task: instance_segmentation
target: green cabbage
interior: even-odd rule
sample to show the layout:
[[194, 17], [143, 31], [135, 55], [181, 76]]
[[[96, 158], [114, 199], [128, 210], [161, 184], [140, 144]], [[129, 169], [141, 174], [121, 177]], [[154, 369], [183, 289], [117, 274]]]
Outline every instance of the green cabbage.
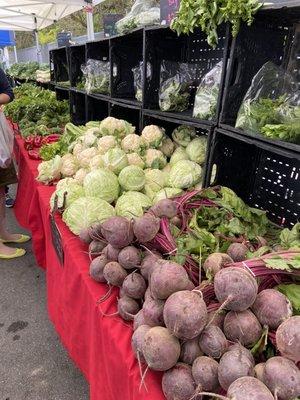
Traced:
[[153, 204], [155, 204], [159, 201], [168, 198], [172, 198], [178, 196], [182, 193], [182, 190], [177, 188], [173, 188], [167, 187], [161, 190], [157, 193], [156, 194], [153, 200]]
[[172, 138], [174, 142], [181, 146], [185, 147], [189, 144], [192, 139], [196, 137], [196, 131], [194, 127], [183, 125], [175, 129], [172, 134]]
[[117, 215], [126, 217], [130, 219], [135, 217], [139, 217], [143, 215], [145, 210], [152, 206], [152, 201], [145, 195], [139, 192], [134, 191], [130, 191], [125, 193], [117, 200], [115, 208]]
[[61, 175], [62, 159], [58, 154], [54, 158], [48, 161], [41, 162], [38, 166], [38, 171], [39, 173], [37, 179], [38, 181], [43, 183], [47, 185], [51, 183], [56, 180], [60, 179]]
[[190, 160], [202, 165], [205, 161], [206, 157], [207, 143], [207, 138], [204, 136], [193, 139], [186, 148], [186, 152], [189, 157]]
[[114, 148], [109, 150], [108, 150], [103, 157], [104, 165], [105, 167], [113, 172], [118, 175], [122, 169], [128, 166], [128, 161], [126, 153], [121, 149], [119, 148]]
[[92, 197], [96, 197], [111, 203], [117, 199], [119, 194], [119, 185], [117, 176], [109, 170], [105, 169], [99, 169], [91, 172], [86, 175], [83, 182], [83, 186], [85, 190], [86, 196]]
[[115, 208], [105, 201], [101, 199], [93, 197], [81, 197], [73, 202], [64, 212], [62, 216], [63, 220], [69, 228], [74, 234], [78, 235], [82, 229], [86, 229], [96, 222], [103, 222], [109, 218], [115, 216]]
[[169, 176], [169, 186], [174, 188], [183, 189], [191, 188], [201, 180], [201, 175], [202, 169], [199, 164], [192, 161], [186, 160], [180, 160], [172, 167]]
[[76, 183], [78, 184], [71, 184], [68, 188], [67, 186], [56, 190], [52, 195], [50, 199], [50, 205], [51, 211], [53, 211], [55, 200], [56, 195], [57, 197], [57, 207], [60, 208], [66, 208], [76, 200], [81, 197], [85, 197], [85, 193], [83, 188], [80, 184]]
[[73, 178], [67, 177], [68, 178], [64, 178], [57, 182], [56, 189], [57, 190], [67, 188], [73, 185], [77, 185], [76, 186], [80, 183]]
[[187, 160], [189, 159], [188, 155], [183, 147], [178, 147], [174, 152], [172, 156], [171, 155], [170, 164], [171, 166], [175, 165], [178, 161], [183, 160]]
[[169, 138], [166, 136], [165, 136], [162, 141], [159, 147], [159, 149], [165, 156], [169, 158], [173, 153], [175, 149], [175, 145], [173, 141]]
[[146, 184], [150, 190], [151, 189], [153, 192], [157, 192], [164, 188], [166, 184], [166, 180], [165, 179], [166, 177], [164, 172], [158, 169], [146, 169], [145, 172]]
[[132, 165], [124, 168], [120, 173], [118, 179], [119, 179], [119, 183], [122, 188], [123, 189], [127, 191], [141, 191], [143, 188], [145, 184], [145, 173], [140, 167]]

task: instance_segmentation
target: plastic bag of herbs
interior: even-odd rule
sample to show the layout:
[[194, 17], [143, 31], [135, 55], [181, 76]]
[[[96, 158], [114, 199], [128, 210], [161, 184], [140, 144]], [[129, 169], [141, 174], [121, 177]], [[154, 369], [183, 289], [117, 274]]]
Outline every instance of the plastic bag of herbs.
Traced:
[[131, 30], [141, 26], [151, 25], [160, 22], [160, 10], [158, 6], [159, 4], [158, 0], [136, 0], [133, 4], [131, 9], [127, 15], [116, 23], [116, 28], [118, 33], [123, 34], [128, 32]]
[[224, 62], [220, 61], [208, 72], [204, 75], [201, 81], [196, 93], [193, 114], [194, 117], [204, 120], [211, 120], [216, 118], [218, 98], [219, 98], [219, 92], [222, 73], [223, 63]]
[[300, 144], [300, 95], [299, 86], [296, 79], [292, 74], [271, 62], [267, 62], [258, 72], [253, 79], [251, 85], [246, 94], [238, 113], [236, 123], [236, 127], [244, 130], [250, 133], [259, 133], [270, 139], [280, 140]]
[[132, 69], [134, 80], [135, 97], [138, 101], [142, 102], [143, 98], [143, 64], [142, 60], [139, 64], [139, 65]]
[[92, 59], [88, 59], [86, 65], [81, 67], [84, 75], [85, 75], [85, 89], [88, 94], [96, 93], [105, 94], [109, 94], [110, 88], [110, 63], [107, 61], [96, 60]]
[[159, 98], [159, 106], [162, 111], [170, 111], [181, 112], [187, 110], [189, 107], [192, 89], [195, 84], [196, 76], [196, 68], [194, 64], [182, 63], [163, 60], [161, 64]]

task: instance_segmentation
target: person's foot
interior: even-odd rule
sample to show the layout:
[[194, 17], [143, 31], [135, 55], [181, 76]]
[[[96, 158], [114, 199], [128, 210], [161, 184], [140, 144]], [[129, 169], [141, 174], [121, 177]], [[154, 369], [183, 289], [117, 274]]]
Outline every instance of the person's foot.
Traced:
[[5, 199], [5, 206], [8, 208], [12, 208], [14, 205], [14, 199], [10, 197], [11, 196], [7, 193], [6, 192]]
[[11, 248], [7, 246], [6, 246], [2, 243], [0, 243], [0, 259], [11, 259], [20, 257], [24, 255], [25, 255], [26, 251], [23, 249], [17, 248]]
[[6, 234], [1, 236], [0, 239], [3, 243], [23, 243], [27, 242], [31, 239], [30, 236], [25, 235], [21, 234], [11, 234], [7, 232]]

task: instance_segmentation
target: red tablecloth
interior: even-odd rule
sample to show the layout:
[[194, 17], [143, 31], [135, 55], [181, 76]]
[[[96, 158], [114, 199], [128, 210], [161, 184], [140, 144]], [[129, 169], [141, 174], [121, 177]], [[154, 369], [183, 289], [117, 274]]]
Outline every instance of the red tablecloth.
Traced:
[[90, 384], [90, 400], [135, 400], [160, 400], [164, 399], [161, 389], [161, 383], [160, 374], [149, 372], [146, 377], [147, 393], [143, 387], [139, 392], [140, 376], [138, 365], [131, 350], [131, 344], [132, 327], [117, 316], [109, 317], [101, 314], [113, 314], [116, 310], [116, 304], [117, 288], [105, 303], [97, 306], [97, 300], [107, 292], [107, 285], [99, 284], [91, 280], [88, 274], [89, 261], [86, 248], [77, 237], [73, 235], [57, 215], [56, 222], [62, 238], [65, 260], [62, 266], [59, 261], [52, 243], [51, 230], [49, 220], [49, 199], [54, 189], [39, 184], [35, 181], [37, 162], [28, 159], [26, 152], [23, 148], [22, 139], [17, 138], [16, 153], [19, 153], [19, 163], [20, 179], [15, 210], [16, 217], [21, 225], [32, 231], [34, 251], [39, 265], [46, 268], [47, 282], [48, 311], [62, 342], [67, 349], [71, 357], [85, 375]]

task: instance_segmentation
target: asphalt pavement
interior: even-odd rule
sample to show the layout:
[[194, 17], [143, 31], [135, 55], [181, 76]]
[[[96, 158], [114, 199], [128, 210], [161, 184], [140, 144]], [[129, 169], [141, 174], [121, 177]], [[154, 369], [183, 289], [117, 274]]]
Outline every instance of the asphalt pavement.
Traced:
[[[47, 315], [46, 297], [45, 274], [36, 264], [31, 247], [31, 242], [24, 245], [27, 251], [27, 255], [16, 260], [5, 261], [0, 259], [0, 400], [89, 400], [89, 390], [88, 385], [83, 376], [68, 356], [67, 352], [63, 347]], [[13, 215], [13, 210], [8, 210], [8, 225], [12, 232], [26, 232], [18, 227]]]

